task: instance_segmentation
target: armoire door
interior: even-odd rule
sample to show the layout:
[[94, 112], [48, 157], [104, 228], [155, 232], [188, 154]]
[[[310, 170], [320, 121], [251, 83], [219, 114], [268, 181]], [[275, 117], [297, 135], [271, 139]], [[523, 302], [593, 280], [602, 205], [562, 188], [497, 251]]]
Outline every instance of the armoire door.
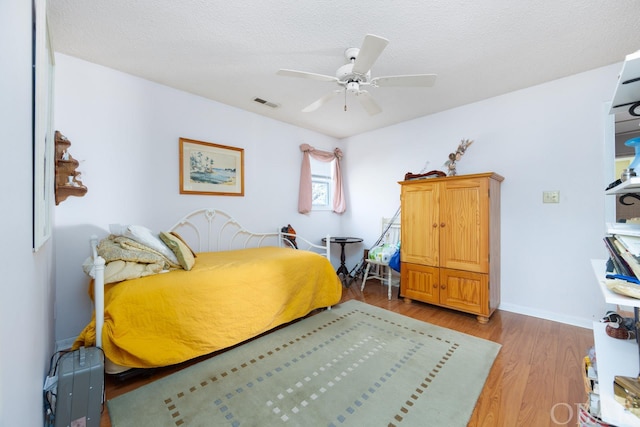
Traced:
[[489, 269], [489, 181], [486, 177], [477, 178], [461, 179], [440, 182], [440, 219], [439, 226], [440, 260], [439, 265], [446, 268], [483, 273], [487, 273]]
[[401, 195], [402, 199], [401, 222], [401, 258], [404, 262], [434, 266], [438, 266], [439, 260], [439, 228], [438, 187], [437, 183], [419, 183], [421, 184], [404, 187]]

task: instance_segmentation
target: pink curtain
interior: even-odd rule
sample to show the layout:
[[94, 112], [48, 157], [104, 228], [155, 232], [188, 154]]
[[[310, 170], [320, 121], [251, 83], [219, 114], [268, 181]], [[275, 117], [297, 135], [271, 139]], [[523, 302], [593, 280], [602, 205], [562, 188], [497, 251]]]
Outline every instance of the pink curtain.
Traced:
[[342, 157], [342, 153], [339, 148], [335, 148], [333, 152], [317, 150], [313, 147], [307, 144], [303, 144], [299, 146], [303, 154], [299, 193], [298, 211], [304, 214], [309, 213], [312, 209], [312, 181], [310, 161], [310, 156], [316, 160], [324, 162], [332, 162], [335, 158], [333, 176], [334, 174], [333, 199], [333, 204], [332, 208], [335, 213], [343, 213], [346, 209], [346, 205], [342, 185], [342, 180], [340, 168], [340, 161]]

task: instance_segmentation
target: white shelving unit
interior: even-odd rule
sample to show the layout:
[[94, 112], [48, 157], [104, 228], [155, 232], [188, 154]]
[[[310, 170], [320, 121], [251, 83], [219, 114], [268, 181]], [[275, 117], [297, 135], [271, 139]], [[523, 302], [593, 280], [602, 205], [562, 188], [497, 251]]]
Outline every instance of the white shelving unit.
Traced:
[[[606, 422], [618, 426], [640, 426], [640, 419], [629, 412], [613, 398], [613, 382], [616, 375], [636, 377], [639, 373], [640, 366], [638, 345], [635, 340], [621, 340], [609, 337], [605, 332], [606, 324], [594, 321], [593, 329], [596, 352], [597, 370], [599, 388], [601, 419]], [[609, 290], [604, 283], [606, 260], [592, 260], [592, 266], [606, 303], [631, 307], [640, 307], [640, 300], [617, 294]]]
[[[603, 421], [620, 427], [640, 427], [640, 419], [628, 411], [614, 399], [613, 386], [615, 376], [623, 376], [638, 377], [640, 372], [639, 349], [637, 340], [622, 340], [609, 337], [606, 333], [606, 324], [595, 321], [593, 326], [600, 402], [600, 416]], [[637, 110], [640, 99], [640, 50], [627, 56], [620, 74], [612, 102], [610, 113], [614, 114], [620, 111], [626, 111], [630, 108]], [[592, 260], [592, 266], [598, 283], [606, 303], [633, 308], [637, 321], [640, 305], [640, 300], [615, 293], [608, 289], [605, 282], [606, 268], [606, 260]], [[615, 187], [605, 191], [605, 195], [615, 195], [631, 193], [640, 193], [640, 175], [622, 182]], [[608, 224], [608, 230], [609, 234], [619, 234], [640, 235], [637, 230], [623, 230], [634, 226], [623, 224]]]

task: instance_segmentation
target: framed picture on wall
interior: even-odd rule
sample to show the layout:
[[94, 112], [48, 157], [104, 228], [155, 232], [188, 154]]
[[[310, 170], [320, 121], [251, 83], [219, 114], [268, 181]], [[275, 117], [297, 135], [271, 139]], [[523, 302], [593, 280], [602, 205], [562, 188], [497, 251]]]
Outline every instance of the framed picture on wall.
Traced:
[[180, 194], [220, 195], [231, 196], [244, 196], [244, 149], [183, 138], [179, 138]]
[[34, 3], [35, 21], [33, 37], [33, 44], [35, 64], [33, 68], [34, 80], [33, 98], [34, 96], [33, 135], [33, 236], [32, 240], [33, 250], [37, 251], [49, 238], [52, 232], [52, 217], [54, 190], [54, 159], [53, 102], [54, 54], [51, 47], [46, 18], [46, 0], [36, 0]]

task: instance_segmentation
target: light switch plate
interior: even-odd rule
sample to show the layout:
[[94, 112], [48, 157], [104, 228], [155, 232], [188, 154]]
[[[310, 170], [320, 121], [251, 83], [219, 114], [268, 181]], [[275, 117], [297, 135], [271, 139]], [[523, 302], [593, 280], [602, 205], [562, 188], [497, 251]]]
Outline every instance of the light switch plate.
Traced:
[[559, 203], [559, 191], [543, 191], [543, 203]]

